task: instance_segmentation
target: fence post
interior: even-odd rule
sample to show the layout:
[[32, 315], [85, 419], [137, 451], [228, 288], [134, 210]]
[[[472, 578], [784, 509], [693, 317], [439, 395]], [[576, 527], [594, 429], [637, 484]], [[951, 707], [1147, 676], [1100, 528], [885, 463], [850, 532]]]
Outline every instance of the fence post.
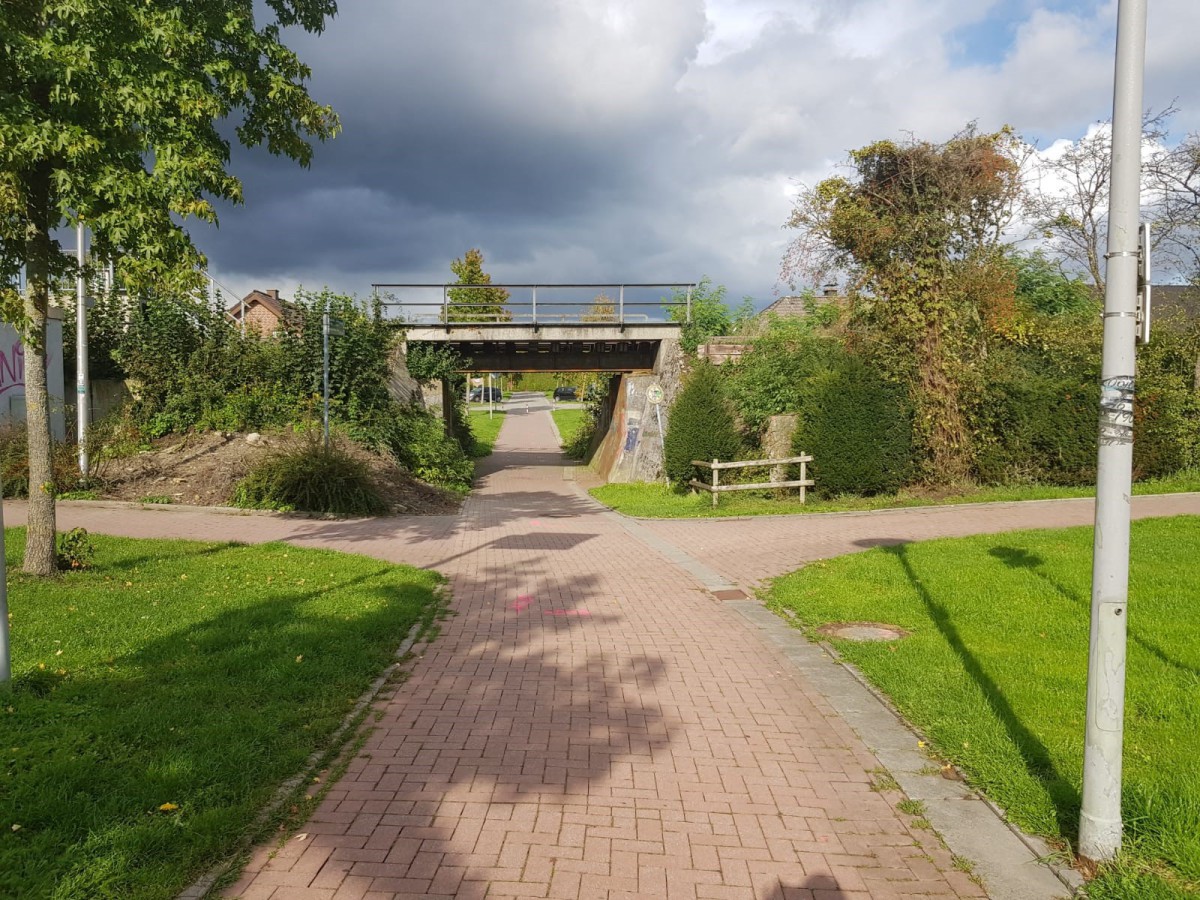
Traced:
[[[800, 480], [803, 482], [807, 481], [806, 463], [802, 458], [800, 465]], [[806, 501], [806, 485], [802, 483], [800, 486], [800, 501], [803, 505]]]
[[719, 483], [719, 477], [718, 460], [714, 458], [712, 461], [712, 507], [715, 508], [718, 506], [718, 500], [719, 494], [717, 490]]

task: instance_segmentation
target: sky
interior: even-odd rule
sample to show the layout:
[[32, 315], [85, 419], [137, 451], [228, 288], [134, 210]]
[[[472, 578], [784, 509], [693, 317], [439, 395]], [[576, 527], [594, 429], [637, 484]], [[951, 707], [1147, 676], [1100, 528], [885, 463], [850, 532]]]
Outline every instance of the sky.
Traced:
[[[1117, 0], [437, 0], [342, 0], [340, 12], [320, 37], [290, 32], [286, 40], [312, 68], [311, 94], [340, 113], [343, 133], [318, 148], [310, 170], [258, 150], [235, 149], [232, 168], [244, 181], [245, 205], [220, 208], [220, 226], [190, 228], [216, 280], [234, 295], [275, 288], [290, 297], [298, 285], [366, 296], [373, 282], [451, 282], [450, 261], [477, 246], [495, 282], [691, 282], [707, 275], [734, 299], [751, 295], [760, 307], [791, 290], [780, 282], [780, 264], [791, 235], [783, 226], [800, 188], [836, 173], [849, 150], [882, 138], [946, 139], [972, 121], [988, 132], [1008, 123], [1041, 149], [1078, 138], [1111, 114]], [[1155, 0], [1150, 4], [1146, 106], [1178, 106], [1172, 129], [1179, 134], [1200, 130], [1200, 90], [1193, 37], [1200, 32], [1200, 4], [1193, 0]]]

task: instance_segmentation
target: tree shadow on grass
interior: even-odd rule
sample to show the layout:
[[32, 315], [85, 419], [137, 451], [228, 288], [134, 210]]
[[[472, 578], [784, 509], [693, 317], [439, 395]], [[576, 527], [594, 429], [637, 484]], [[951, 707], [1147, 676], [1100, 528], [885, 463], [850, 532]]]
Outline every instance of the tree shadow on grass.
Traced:
[[901, 545], [881, 548], [883, 552], [894, 557], [904, 572], [913, 590], [921, 600], [929, 617], [959, 660], [965, 673], [978, 688], [1019, 753], [1028, 772], [1033, 778], [1045, 785], [1054, 808], [1059, 832], [1070, 835], [1075, 833], [1080, 800], [1077, 788], [1058, 771], [1047, 748], [1032, 730], [1022, 721], [1001, 689], [972, 651], [955, 624], [950, 609], [931, 593], [919, 577], [911, 560], [908, 546]]
[[[1075, 590], [1069, 587], [1045, 569], [1045, 559], [1022, 548], [998, 546], [989, 549], [988, 553], [1011, 568], [1029, 571], [1048, 584], [1063, 598], [1076, 605], [1090, 611], [1090, 603], [1088, 599]], [[1200, 676], [1200, 669], [1171, 657], [1163, 648], [1130, 624], [1127, 633], [1133, 641], [1164, 664], [1181, 672], [1193, 676]]]
[[5, 722], [12, 744], [25, 750], [11, 761], [0, 797], [0, 821], [21, 823], [0, 852], [0, 896], [106, 898], [171, 896], [207, 866], [227, 855], [280, 783], [300, 770], [312, 751], [323, 747], [367, 685], [394, 657], [395, 649], [413, 624], [428, 615], [436, 601], [430, 583], [377, 580], [396, 570], [382, 566], [337, 584], [354, 592], [341, 603], [329, 603], [327, 589], [276, 592], [253, 604], [215, 607], [208, 618], [156, 636], [133, 652], [50, 679], [38, 669], [16, 680], [10, 702], [15, 711]]

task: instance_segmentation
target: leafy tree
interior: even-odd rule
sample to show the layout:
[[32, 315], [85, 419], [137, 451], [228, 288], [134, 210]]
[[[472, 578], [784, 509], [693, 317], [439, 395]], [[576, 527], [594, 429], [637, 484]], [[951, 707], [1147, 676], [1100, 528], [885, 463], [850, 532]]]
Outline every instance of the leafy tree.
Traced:
[[733, 459], [738, 455], [741, 442], [735, 425], [731, 406], [723, 391], [723, 380], [719, 369], [706, 362], [701, 362], [694, 368], [671, 409], [664, 441], [664, 467], [669, 479], [679, 487], [686, 486], [691, 479], [700, 477], [701, 473], [692, 464], [692, 460]]
[[733, 330], [734, 317], [725, 300], [726, 288], [722, 285], [713, 285], [709, 277], [705, 275], [691, 291], [690, 308], [690, 319], [687, 305], [688, 293], [686, 289], [674, 289], [671, 300], [674, 305], [668, 307], [668, 315], [671, 321], [681, 323], [681, 345], [688, 354], [694, 355], [699, 345], [714, 336], [728, 334]]
[[591, 323], [613, 323], [617, 321], [616, 301], [601, 292], [590, 304], [580, 318], [582, 322]]
[[[502, 288], [450, 288], [449, 293], [450, 306], [448, 313], [450, 321], [511, 321], [512, 312], [505, 307], [510, 293]], [[468, 249], [462, 258], [455, 259], [451, 264], [451, 270], [457, 277], [457, 285], [491, 285], [491, 276], [483, 271], [484, 258], [481, 249]]]
[[72, 270], [53, 234], [60, 226], [84, 221], [92, 231], [94, 255], [115, 263], [119, 277], [134, 293], [163, 283], [191, 289], [202, 260], [179, 221], [189, 218], [216, 221], [212, 198], [240, 202], [241, 182], [227, 171], [231, 147], [217, 123], [235, 113], [237, 139], [308, 165], [312, 151], [308, 138], [326, 139], [335, 133], [338, 121], [330, 109], [311, 100], [306, 87], [310, 71], [281, 40], [281, 29], [295, 25], [315, 34], [336, 11], [335, 0], [265, 0], [270, 22], [256, 23], [254, 4], [229, 0], [192, 0], [186, 3], [59, 0], [7, 0], [0, 22], [4, 64], [0, 69], [0, 255], [0, 284], [8, 285], [23, 263], [28, 281], [23, 297], [12, 287], [2, 288], [5, 319], [18, 325], [27, 347], [27, 405], [31, 490], [25, 568], [29, 573], [48, 574], [55, 570], [54, 484], [50, 465], [51, 443], [45, 374], [46, 318], [53, 279]]
[[886, 376], [909, 387], [929, 479], [952, 483], [970, 475], [971, 439], [964, 410], [965, 393], [985, 352], [989, 324], [1010, 314], [1013, 298], [1012, 271], [1003, 257], [1002, 242], [1022, 190], [1019, 165], [1020, 143], [1009, 130], [981, 135], [970, 127], [945, 143], [881, 141], [850, 153], [853, 176], [829, 178], [801, 195], [787, 225], [802, 231], [783, 263], [786, 276], [818, 276], [838, 268], [850, 275], [851, 328], [857, 331]]

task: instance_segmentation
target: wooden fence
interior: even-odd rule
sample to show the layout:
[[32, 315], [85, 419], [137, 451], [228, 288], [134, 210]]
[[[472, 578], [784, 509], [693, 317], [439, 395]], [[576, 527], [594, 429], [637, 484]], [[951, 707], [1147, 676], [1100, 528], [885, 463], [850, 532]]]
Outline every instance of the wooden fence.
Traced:
[[[806, 464], [813, 461], [812, 455], [801, 455], [795, 457], [761, 460], [721, 462], [715, 458], [710, 462], [693, 460], [692, 465], [699, 467], [710, 469], [712, 473], [712, 483], [708, 484], [694, 479], [689, 482], [691, 486], [712, 492], [712, 507], [717, 507], [720, 492], [757, 489], [770, 489], [800, 487], [800, 502], [804, 504], [806, 487], [815, 485], [813, 481], [807, 478]], [[719, 484], [719, 471], [725, 469], [764, 467], [775, 467], [771, 481], [762, 483], [731, 484], [725, 485]], [[777, 471], [782, 476], [784, 465], [800, 464], [800, 480], [773, 480]]]

